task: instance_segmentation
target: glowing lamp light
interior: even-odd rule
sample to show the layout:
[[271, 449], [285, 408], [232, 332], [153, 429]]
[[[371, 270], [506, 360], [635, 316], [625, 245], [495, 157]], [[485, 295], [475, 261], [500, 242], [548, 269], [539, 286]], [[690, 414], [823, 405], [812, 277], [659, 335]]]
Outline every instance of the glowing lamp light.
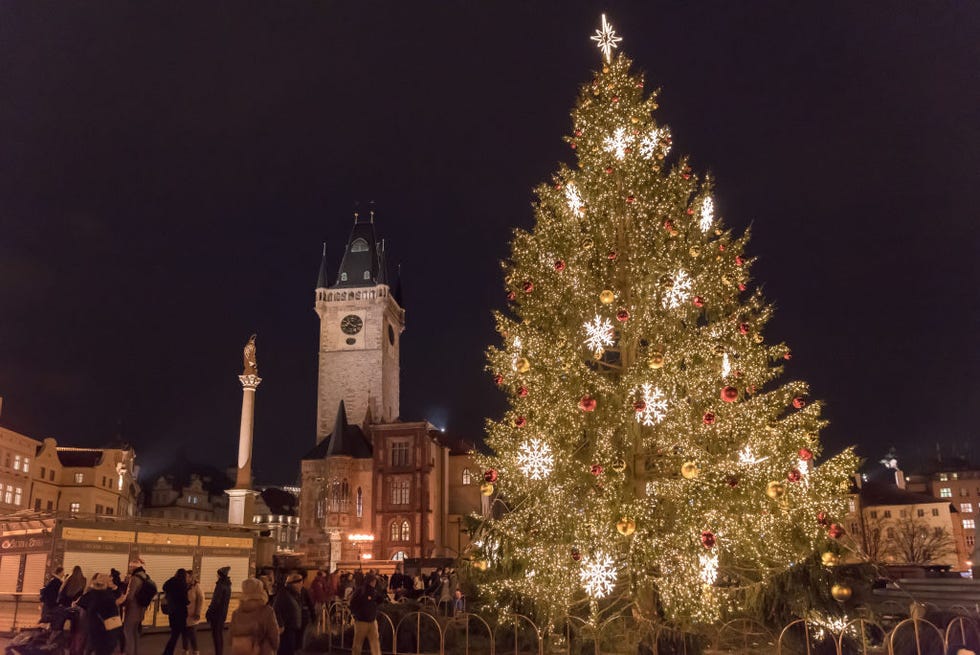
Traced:
[[352, 542], [373, 542], [375, 538], [373, 534], [351, 533], [353, 534], [348, 535], [348, 540]]

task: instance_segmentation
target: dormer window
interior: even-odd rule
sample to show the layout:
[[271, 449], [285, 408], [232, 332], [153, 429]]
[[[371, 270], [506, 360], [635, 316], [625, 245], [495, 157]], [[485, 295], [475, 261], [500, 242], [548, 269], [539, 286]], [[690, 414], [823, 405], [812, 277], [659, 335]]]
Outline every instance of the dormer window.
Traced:
[[366, 240], [362, 238], [357, 238], [351, 243], [350, 252], [354, 253], [359, 252], [368, 252], [369, 250], [368, 244]]
[[363, 279], [366, 280], [370, 280], [370, 271], [366, 270], [363, 274]]
[[348, 276], [347, 272], [342, 272], [341, 275], [341, 281], [346, 281], [348, 280]]

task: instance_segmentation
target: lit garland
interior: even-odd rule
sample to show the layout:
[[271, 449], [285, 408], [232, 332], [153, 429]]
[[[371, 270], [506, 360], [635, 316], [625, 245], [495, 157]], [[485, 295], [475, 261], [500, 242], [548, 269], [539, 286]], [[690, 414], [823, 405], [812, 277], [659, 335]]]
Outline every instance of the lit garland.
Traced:
[[[646, 95], [626, 56], [611, 57], [618, 40], [605, 20], [598, 44], [609, 57], [579, 96], [568, 141], [576, 162], [560, 166], [548, 184], [537, 187], [534, 228], [515, 231], [504, 273], [509, 310], [495, 315], [503, 345], [488, 349], [489, 368], [510, 402], [504, 417], [488, 423], [487, 443], [496, 454], [477, 458], [501, 474], [493, 490], [509, 510], [485, 518], [476, 555], [489, 563], [484, 595], [502, 611], [518, 606], [534, 608], [535, 620], [549, 626], [571, 612], [612, 611], [636, 597], [657, 598], [656, 616], [691, 626], [716, 620], [777, 573], [827, 545], [828, 533], [818, 514], [838, 520], [846, 511], [847, 481], [857, 462], [851, 451], [820, 462], [802, 460], [820, 456], [821, 402], [810, 399], [805, 382], [781, 380], [787, 346], [767, 342], [763, 333], [773, 311], [756, 286], [750, 291], [752, 261], [745, 253], [748, 235], [733, 235], [716, 215], [713, 181], [700, 179], [682, 157], [670, 156], [670, 131], [655, 120], [656, 96]], [[724, 527], [724, 549], [707, 546], [706, 525]]]

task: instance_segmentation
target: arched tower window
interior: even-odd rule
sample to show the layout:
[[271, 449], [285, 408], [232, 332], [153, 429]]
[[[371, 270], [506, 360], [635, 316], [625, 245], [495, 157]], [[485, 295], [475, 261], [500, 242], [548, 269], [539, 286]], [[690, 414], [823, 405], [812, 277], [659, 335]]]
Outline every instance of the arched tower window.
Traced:
[[470, 485], [472, 482], [472, 474], [468, 468], [464, 468], [462, 475], [462, 485]]
[[390, 541], [398, 541], [400, 537], [399, 525], [397, 521], [393, 521], [390, 525]]
[[360, 519], [363, 515], [363, 499], [362, 488], [358, 487], [356, 491], [356, 516]]
[[350, 248], [350, 252], [366, 252], [369, 250], [368, 243], [365, 239], [361, 238], [356, 238], [352, 243]]
[[410, 526], [408, 521], [404, 520], [401, 524], [401, 541], [410, 541]]

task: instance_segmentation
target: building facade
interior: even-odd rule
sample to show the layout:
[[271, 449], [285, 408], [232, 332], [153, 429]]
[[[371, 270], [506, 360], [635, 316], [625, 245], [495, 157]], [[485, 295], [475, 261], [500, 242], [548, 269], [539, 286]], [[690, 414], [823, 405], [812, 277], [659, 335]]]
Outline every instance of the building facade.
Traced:
[[975, 569], [976, 535], [976, 523], [980, 509], [980, 469], [962, 461], [948, 464], [944, 467], [943, 462], [938, 460], [929, 472], [909, 476], [909, 488], [924, 493], [953, 505], [957, 511], [954, 521], [958, 534], [957, 553], [960, 570]]
[[32, 508], [31, 490], [36, 467], [36, 452], [41, 445], [39, 441], [0, 426], [0, 513], [4, 514]]
[[[330, 284], [324, 255], [315, 292], [315, 310], [320, 319], [316, 446], [301, 459], [300, 545], [308, 563], [323, 568], [353, 567], [368, 559], [380, 560], [456, 556], [468, 542], [462, 516], [481, 510], [479, 483], [468, 450], [450, 447], [428, 421], [405, 421], [399, 415], [400, 339], [405, 327], [405, 313], [386, 279], [383, 243], [377, 240], [372, 214], [370, 221], [356, 217], [335, 282]], [[463, 469], [469, 472], [469, 482], [464, 484]]]
[[137, 480], [138, 472], [133, 449], [128, 447], [114, 448], [79, 448], [58, 446], [54, 439], [48, 437], [38, 446], [32, 468], [32, 481], [30, 507], [36, 511], [53, 511], [77, 514], [134, 517], [139, 512], [140, 488]]

